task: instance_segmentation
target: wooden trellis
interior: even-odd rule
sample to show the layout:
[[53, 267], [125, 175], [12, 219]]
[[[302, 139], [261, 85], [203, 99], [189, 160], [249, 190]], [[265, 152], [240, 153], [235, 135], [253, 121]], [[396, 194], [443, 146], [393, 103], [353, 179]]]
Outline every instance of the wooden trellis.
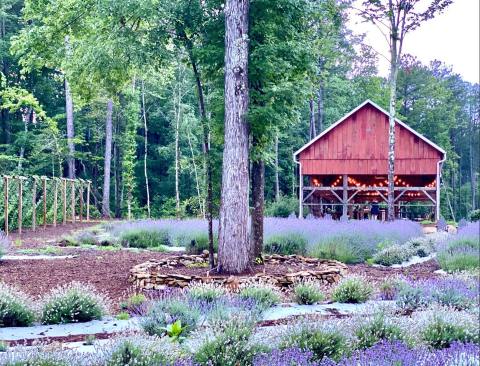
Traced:
[[49, 225], [53, 225], [79, 222], [90, 221], [90, 211], [91, 181], [81, 179], [55, 178], [49, 178], [45, 176], [29, 176], [31, 177], [3, 175], [2, 178], [4, 199], [2, 220], [4, 232], [8, 235], [11, 231], [16, 229], [20, 235], [25, 227], [29, 227], [34, 231], [41, 225], [44, 229]]

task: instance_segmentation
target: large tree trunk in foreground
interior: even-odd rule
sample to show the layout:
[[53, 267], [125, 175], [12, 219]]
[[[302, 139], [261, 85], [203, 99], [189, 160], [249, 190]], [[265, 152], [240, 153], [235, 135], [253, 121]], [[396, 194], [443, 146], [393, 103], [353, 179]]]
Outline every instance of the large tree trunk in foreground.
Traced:
[[112, 124], [113, 102], [110, 98], [107, 102], [106, 127], [105, 142], [104, 174], [103, 188], [102, 211], [102, 215], [105, 219], [110, 217], [110, 179], [111, 171], [112, 149]]
[[265, 175], [265, 165], [263, 160], [259, 160], [252, 163], [252, 192], [253, 210], [251, 222], [252, 242], [252, 255], [253, 259], [261, 258], [263, 247], [263, 238], [264, 216], [264, 197]]
[[248, 164], [248, 128], [246, 118], [246, 113], [248, 109], [248, 20], [249, 0], [227, 0], [225, 8], [225, 129], [222, 175], [221, 202], [219, 224], [219, 241], [218, 266], [220, 271], [231, 273], [241, 273], [249, 267], [250, 252], [248, 222], [249, 203], [248, 198], [249, 191]]

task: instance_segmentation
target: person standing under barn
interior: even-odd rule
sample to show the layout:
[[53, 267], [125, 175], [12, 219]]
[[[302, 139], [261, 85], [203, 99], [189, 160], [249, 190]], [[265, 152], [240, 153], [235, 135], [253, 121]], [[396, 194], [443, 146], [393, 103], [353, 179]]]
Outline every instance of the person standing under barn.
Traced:
[[373, 220], [377, 220], [380, 212], [378, 203], [375, 201], [374, 200], [371, 206], [371, 216]]

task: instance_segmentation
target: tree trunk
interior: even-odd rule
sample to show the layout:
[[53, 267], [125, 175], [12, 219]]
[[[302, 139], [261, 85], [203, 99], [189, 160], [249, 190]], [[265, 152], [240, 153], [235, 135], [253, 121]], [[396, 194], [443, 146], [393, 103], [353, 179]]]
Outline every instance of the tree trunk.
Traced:
[[324, 116], [324, 87], [323, 82], [321, 79], [319, 82], [319, 87], [317, 93], [317, 116], [318, 129], [317, 131], [319, 135], [323, 130]]
[[279, 144], [279, 134], [277, 129], [275, 136], [275, 200], [278, 202], [280, 199], [279, 176], [279, 150], [278, 152]]
[[199, 205], [200, 210], [203, 218], [205, 219], [206, 218], [205, 213], [205, 207], [204, 202], [202, 199], [199, 180], [198, 176], [197, 165], [195, 160], [195, 156], [192, 143], [191, 140], [191, 136], [190, 129], [188, 129], [187, 136], [188, 143], [190, 151], [192, 157], [192, 161], [193, 167], [196, 186], [197, 194]]
[[[472, 211], [476, 209], [476, 201], [477, 203], [476, 192], [477, 187], [476, 178], [476, 171], [475, 158], [474, 153], [475, 155], [474, 137], [476, 136], [474, 114], [470, 112], [470, 123], [469, 146], [469, 160], [471, 192], [471, 202], [472, 208], [471, 206]], [[478, 152], [478, 146], [477, 149]]]
[[225, 8], [225, 129], [222, 174], [221, 200], [219, 226], [219, 245], [218, 262], [220, 271], [230, 273], [241, 273], [249, 267], [250, 251], [248, 228], [249, 195], [248, 158], [248, 128], [246, 117], [248, 106], [248, 21], [249, 0], [227, 0]]
[[314, 103], [313, 98], [310, 98], [309, 103], [309, 125], [310, 123], [309, 130], [309, 136], [310, 140], [314, 138], [316, 135], [315, 120], [314, 107]]
[[102, 215], [105, 219], [110, 217], [110, 179], [111, 171], [112, 149], [112, 123], [113, 103], [112, 99], [108, 99], [107, 104], [106, 124], [105, 145], [104, 172], [103, 188], [102, 211]]
[[[66, 110], [67, 136], [67, 140], [68, 148], [69, 152], [67, 162], [68, 160], [68, 175], [70, 179], [75, 179], [75, 159], [74, 130], [73, 101], [71, 92], [68, 80], [67, 75], [64, 75], [65, 96]], [[67, 56], [70, 52], [69, 36], [65, 36], [65, 45]]]
[[146, 110], [144, 85], [144, 81], [142, 79], [142, 106], [144, 125], [144, 170], [145, 184], [147, 200], [147, 216], [149, 219], [151, 215], [150, 204], [150, 195], [149, 184], [147, 164], [148, 152], [148, 128], [146, 114]]
[[252, 255], [254, 260], [261, 257], [263, 246], [264, 209], [264, 197], [265, 175], [265, 165], [263, 159], [252, 162], [252, 193], [253, 209], [251, 223], [251, 229], [253, 241], [252, 246]]
[[179, 161], [180, 157], [179, 142], [179, 133], [181, 114], [181, 97], [180, 93], [181, 85], [178, 85], [180, 82], [179, 80], [177, 84], [177, 94], [176, 98], [177, 100], [176, 104], [175, 117], [175, 191], [176, 213], [176, 218], [179, 219], [180, 217], [180, 202], [179, 181]]
[[[388, 221], [392, 221], [395, 219], [394, 208], [394, 189], [395, 155], [395, 119], [396, 97], [396, 86], [398, 70], [397, 39], [395, 35], [391, 37], [391, 54], [390, 71], [389, 86], [390, 90], [389, 111], [389, 140], [388, 163], [388, 182], [387, 203]], [[396, 35], [396, 32], [392, 33]]]
[[119, 142], [119, 137], [121, 129], [120, 120], [117, 119], [116, 128], [116, 140], [114, 146], [114, 170], [115, 186], [114, 184], [115, 192], [114, 196], [115, 200], [115, 218], [121, 218], [122, 194], [122, 168], [120, 151]]

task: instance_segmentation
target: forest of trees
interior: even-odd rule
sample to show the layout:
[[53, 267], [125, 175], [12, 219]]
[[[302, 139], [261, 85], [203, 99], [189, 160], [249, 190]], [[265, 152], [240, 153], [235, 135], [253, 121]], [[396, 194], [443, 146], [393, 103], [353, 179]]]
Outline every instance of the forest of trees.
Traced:
[[[267, 205], [296, 195], [295, 165], [291, 153], [367, 98], [388, 109], [390, 93], [388, 80], [377, 75], [378, 55], [347, 27], [347, 16], [351, 10], [350, 1], [330, 0], [250, 0], [248, 25], [248, 80], [224, 86], [225, 24], [223, 0], [179, 0], [173, 1], [145, 0], [3, 0], [0, 5], [0, 50], [1, 60], [0, 103], [0, 173], [7, 174], [75, 177], [92, 180], [93, 203], [105, 217], [208, 217], [211, 211], [216, 218], [219, 212], [226, 119], [224, 97], [229, 93], [245, 93], [249, 105], [245, 123], [236, 133], [247, 134], [249, 142], [241, 154], [248, 160], [244, 168], [251, 171], [249, 184], [241, 184], [245, 191], [235, 193], [250, 196], [250, 200], [264, 194]], [[458, 220], [479, 206], [479, 86], [465, 81], [440, 60], [425, 65], [408, 53], [401, 58], [396, 85], [396, 109], [398, 117], [446, 150], [448, 158], [443, 171], [442, 214], [445, 218]], [[224, 184], [235, 182], [235, 171]]]

